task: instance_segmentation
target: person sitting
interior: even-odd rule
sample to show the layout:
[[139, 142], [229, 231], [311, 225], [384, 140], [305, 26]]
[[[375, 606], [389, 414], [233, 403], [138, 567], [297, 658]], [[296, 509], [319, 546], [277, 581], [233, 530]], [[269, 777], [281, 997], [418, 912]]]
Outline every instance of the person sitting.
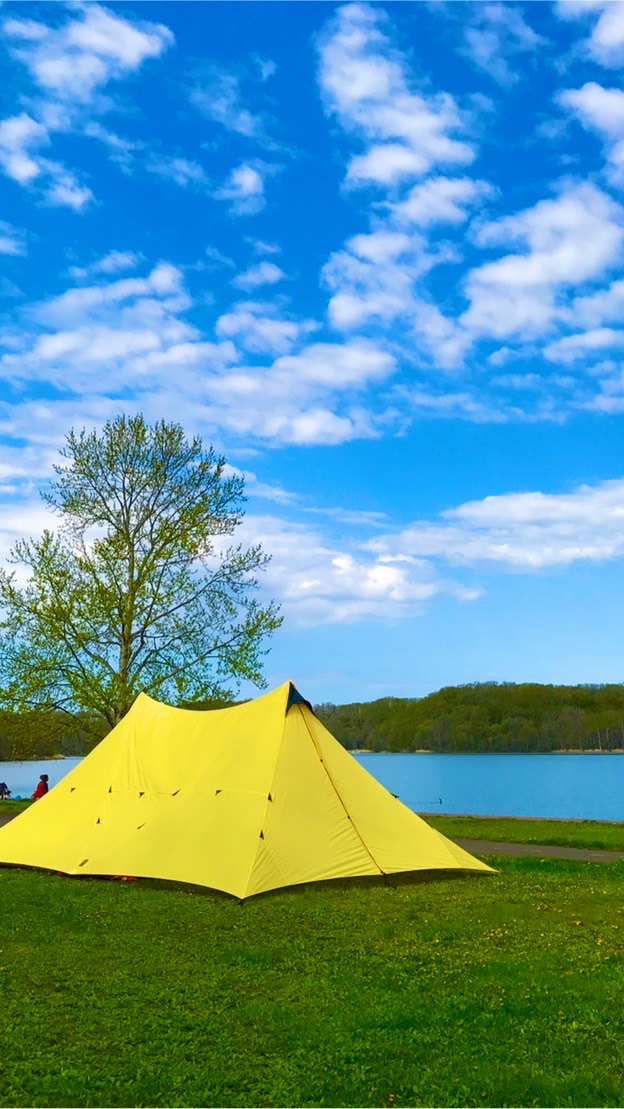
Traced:
[[48, 792], [48, 774], [40, 774], [40, 779], [34, 791], [31, 796], [32, 796], [33, 801], [42, 797]]
[[6, 800], [10, 798], [11, 792], [8, 787], [6, 783], [2, 781], [0, 784], [0, 800]]

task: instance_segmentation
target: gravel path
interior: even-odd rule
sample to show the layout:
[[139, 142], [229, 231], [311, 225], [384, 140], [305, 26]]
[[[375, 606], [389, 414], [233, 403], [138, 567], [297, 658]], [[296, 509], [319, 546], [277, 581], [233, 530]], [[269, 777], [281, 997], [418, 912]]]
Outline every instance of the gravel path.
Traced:
[[569, 847], [480, 840], [476, 839], [458, 838], [454, 841], [464, 849], [474, 854], [550, 857], [585, 861], [609, 863], [624, 858], [624, 851], [585, 849]]

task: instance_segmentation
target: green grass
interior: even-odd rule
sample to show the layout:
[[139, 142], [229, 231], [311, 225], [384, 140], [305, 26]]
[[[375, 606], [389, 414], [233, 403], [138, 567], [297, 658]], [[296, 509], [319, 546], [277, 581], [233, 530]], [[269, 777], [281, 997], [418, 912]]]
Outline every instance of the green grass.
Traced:
[[527, 820], [512, 818], [483, 817], [440, 816], [427, 814], [425, 820], [449, 838], [461, 837], [503, 842], [515, 842], [624, 851], [624, 824], [590, 821]]
[[0, 800], [0, 816], [4, 813], [12, 813], [19, 814], [27, 808], [33, 803], [31, 799], [23, 800], [17, 800], [9, 799], [9, 800]]
[[497, 874], [397, 880], [394, 888], [374, 882], [330, 883], [281, 891], [241, 903], [216, 893], [166, 884], [66, 878], [8, 868], [0, 869], [0, 976], [2, 1063], [1, 1106], [621, 1106], [624, 1102], [621, 1013], [624, 990], [624, 861], [609, 866], [553, 860], [496, 858]]

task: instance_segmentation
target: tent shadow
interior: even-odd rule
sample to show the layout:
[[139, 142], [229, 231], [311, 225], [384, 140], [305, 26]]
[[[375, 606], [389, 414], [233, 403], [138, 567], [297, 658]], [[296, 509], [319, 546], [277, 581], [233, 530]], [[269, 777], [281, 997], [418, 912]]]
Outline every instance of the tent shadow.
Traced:
[[318, 892], [329, 896], [354, 890], [385, 888], [389, 894], [401, 888], [416, 888], [450, 882], [462, 882], [490, 876], [488, 872], [437, 869], [405, 872], [387, 876], [381, 875], [359, 876], [319, 880], [289, 885], [266, 891], [241, 899], [227, 892], [194, 884], [145, 878], [139, 880], [142, 887], [157, 890], [169, 890], [211, 899], [237, 901], [241, 905], [251, 902], [303, 897]]
[[267, 891], [254, 896], [253, 900], [263, 900], [284, 895], [291, 897], [307, 895], [311, 892], [344, 892], [353, 889], [361, 890], [383, 888], [390, 893], [403, 888], [417, 888], [451, 882], [460, 882], [472, 880], [476, 877], [486, 877], [488, 872], [459, 871], [455, 869], [437, 869], [433, 870], [412, 871], [389, 875], [377, 875], [349, 877], [308, 882]]

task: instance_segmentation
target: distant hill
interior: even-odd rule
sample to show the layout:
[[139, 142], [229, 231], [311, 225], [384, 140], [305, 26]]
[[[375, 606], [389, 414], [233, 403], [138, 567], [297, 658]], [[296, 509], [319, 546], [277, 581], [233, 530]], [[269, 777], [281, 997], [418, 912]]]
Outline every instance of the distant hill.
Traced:
[[624, 684], [563, 686], [488, 682], [446, 687], [423, 698], [384, 698], [371, 702], [340, 705], [326, 704], [315, 706], [317, 714], [329, 730], [349, 749], [364, 748], [376, 751], [487, 752], [544, 752], [562, 750], [624, 750]]
[[[563, 686], [488, 682], [446, 687], [423, 698], [383, 698], [375, 701], [341, 705], [327, 704], [315, 705], [316, 714], [347, 749], [363, 748], [375, 751], [490, 752], [544, 752], [562, 750], [624, 750], [624, 684]], [[85, 755], [100, 737], [87, 719], [61, 714], [40, 719], [36, 712], [19, 716], [0, 712], [0, 759], [43, 758], [58, 754]], [[223, 702], [205, 702], [185, 707], [202, 708], [223, 707]]]

